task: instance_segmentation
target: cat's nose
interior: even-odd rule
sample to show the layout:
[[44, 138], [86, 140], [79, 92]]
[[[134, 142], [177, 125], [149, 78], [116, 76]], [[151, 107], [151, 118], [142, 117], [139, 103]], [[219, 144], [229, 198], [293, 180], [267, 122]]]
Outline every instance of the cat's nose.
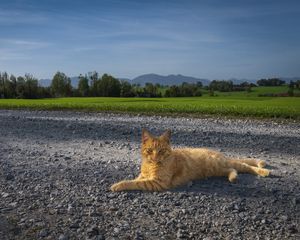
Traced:
[[157, 155], [153, 155], [152, 159], [154, 160], [152, 161], [158, 161], [158, 156]]

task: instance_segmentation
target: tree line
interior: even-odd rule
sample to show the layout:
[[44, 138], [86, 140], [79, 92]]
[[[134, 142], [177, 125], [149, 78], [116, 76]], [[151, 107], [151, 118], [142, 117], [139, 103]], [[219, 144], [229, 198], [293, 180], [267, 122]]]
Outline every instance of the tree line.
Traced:
[[260, 86], [281, 86], [285, 84], [285, 81], [282, 80], [278, 78], [271, 78], [267, 79], [261, 79], [257, 81], [257, 84]]
[[[103, 74], [101, 77], [96, 71], [85, 75], [80, 74], [77, 88], [72, 87], [70, 78], [64, 72], [58, 72], [53, 76], [50, 87], [44, 87], [39, 85], [38, 79], [29, 74], [25, 74], [25, 76], [16, 77], [12, 74], [10, 75], [6, 72], [0, 73], [0, 98], [23, 98], [27, 99], [61, 97], [180, 97], [201, 96], [202, 82], [194, 83], [183, 83], [178, 86], [163, 86], [159, 84], [146, 83], [144, 87], [137, 84], [132, 84], [127, 81], [121, 80], [107, 74]], [[166, 89], [165, 93], [162, 93], [161, 89]]]
[[30, 74], [25, 74], [25, 76], [20, 76], [16, 77], [12, 74], [10, 75], [5, 72], [1, 73], [0, 71], [0, 98], [26, 98], [30, 99], [39, 98], [44, 98], [51, 97], [50, 91], [51, 90], [40, 86], [39, 87], [38, 80]]
[[[0, 72], [0, 98], [26, 98], [30, 99], [39, 98], [66, 97], [185, 97], [202, 96], [202, 91], [204, 90], [209, 91], [211, 95], [214, 95], [214, 91], [228, 92], [235, 91], [246, 91], [250, 92], [252, 87], [258, 86], [254, 84], [246, 82], [236, 85], [231, 81], [219, 80], [214, 80], [207, 86], [203, 86], [201, 82], [193, 83], [187, 83], [185, 82], [180, 85], [165, 86], [158, 84], [146, 83], [144, 87], [137, 84], [132, 84], [127, 81], [120, 80], [108, 74], [104, 74], [101, 76], [95, 71], [84, 75], [80, 74], [77, 88], [72, 87], [70, 78], [64, 72], [56, 72], [51, 81], [51, 85], [47, 87], [40, 86], [37, 78], [30, 74], [25, 74], [25, 76], [20, 76], [16, 77], [12, 74], [10, 75], [6, 72]], [[284, 81], [276, 78], [269, 79], [261, 79], [256, 82], [260, 86], [279, 86], [285, 83]], [[300, 84], [300, 80], [296, 81], [291, 81], [289, 85], [290, 93], [294, 89], [299, 89]]]

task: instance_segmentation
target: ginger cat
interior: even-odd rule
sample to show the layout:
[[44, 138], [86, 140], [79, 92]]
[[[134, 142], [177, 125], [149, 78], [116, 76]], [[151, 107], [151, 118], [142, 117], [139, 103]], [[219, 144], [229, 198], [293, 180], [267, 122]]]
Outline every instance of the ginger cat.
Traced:
[[185, 184], [192, 180], [215, 176], [227, 176], [230, 182], [235, 182], [237, 179], [238, 173], [248, 173], [264, 177], [269, 175], [269, 170], [262, 168], [266, 165], [265, 161], [256, 159], [234, 159], [224, 156], [222, 153], [204, 148], [192, 148], [172, 149], [170, 145], [170, 138], [171, 132], [169, 130], [159, 137], [155, 137], [145, 130], [142, 131], [142, 162], [140, 175], [135, 180], [125, 180], [111, 186], [111, 191], [137, 190], [160, 191], [169, 189], [181, 185]]

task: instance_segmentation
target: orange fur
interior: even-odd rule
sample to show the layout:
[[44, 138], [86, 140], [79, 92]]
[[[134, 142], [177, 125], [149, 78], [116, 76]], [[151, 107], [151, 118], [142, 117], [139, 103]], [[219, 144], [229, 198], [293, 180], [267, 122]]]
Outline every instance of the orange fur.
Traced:
[[227, 176], [230, 182], [235, 182], [237, 178], [238, 173], [248, 173], [265, 177], [269, 175], [269, 170], [262, 168], [266, 165], [265, 161], [256, 159], [234, 159], [226, 157], [222, 153], [204, 148], [192, 148], [172, 149], [170, 145], [170, 131], [165, 132], [161, 137], [154, 137], [147, 131], [143, 129], [142, 138], [142, 162], [140, 175], [135, 180], [125, 180], [111, 186], [111, 191], [136, 190], [161, 191], [185, 184], [192, 180], [215, 176]]

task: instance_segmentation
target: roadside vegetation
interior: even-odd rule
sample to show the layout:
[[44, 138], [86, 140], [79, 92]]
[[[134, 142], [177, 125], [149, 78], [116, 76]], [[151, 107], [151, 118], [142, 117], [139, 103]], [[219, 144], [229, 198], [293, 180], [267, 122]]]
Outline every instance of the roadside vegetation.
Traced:
[[211, 115], [221, 115], [243, 117], [281, 118], [300, 119], [300, 95], [300, 80], [287, 84], [283, 81], [279, 79], [261, 79], [255, 84], [245, 82], [235, 86], [231, 81], [213, 80], [209, 86], [203, 86], [201, 82], [195, 83], [183, 83], [178, 86], [164, 86], [148, 83], [144, 86], [135, 85], [125, 81], [121, 81], [107, 74], [99, 77], [97, 72], [88, 75], [80, 75], [77, 88], [72, 88], [70, 78], [63, 73], [57, 72], [54, 76], [50, 87], [41, 87], [33, 76], [28, 74], [23, 77], [15, 77], [4, 72], [0, 74], [0, 108], [5, 109], [12, 109], [27, 108], [43, 110], [57, 110], [62, 109], [92, 111], [99, 111], [122, 112], [167, 115], [177, 115], [188, 114], [196, 116]]
[[[239, 84], [235, 84], [231, 81], [219, 80], [214, 80], [207, 86], [203, 86], [201, 82], [193, 83], [188, 83], [184, 82], [180, 85], [176, 85], [166, 86], [158, 84], [147, 83], [143, 86], [136, 84], [132, 84], [128, 81], [120, 80], [110, 75], [106, 74], [100, 76], [96, 71], [85, 75], [80, 75], [77, 87], [71, 86], [71, 79], [65, 74], [61, 72], [57, 72], [53, 77], [49, 87], [40, 86], [38, 80], [32, 75], [28, 74], [16, 77], [5, 72], [0, 73], [0, 98], [34, 99], [43, 98], [78, 97], [139, 97], [150, 98], [173, 97], [199, 97], [204, 95], [215, 96], [243, 96], [247, 97], [251, 96], [272, 97], [287, 97], [300, 96], [300, 80], [292, 81], [288, 84], [278, 78], [264, 79], [257, 80], [257, 84], [245, 82]], [[257, 88], [258, 86], [264, 88]]]

